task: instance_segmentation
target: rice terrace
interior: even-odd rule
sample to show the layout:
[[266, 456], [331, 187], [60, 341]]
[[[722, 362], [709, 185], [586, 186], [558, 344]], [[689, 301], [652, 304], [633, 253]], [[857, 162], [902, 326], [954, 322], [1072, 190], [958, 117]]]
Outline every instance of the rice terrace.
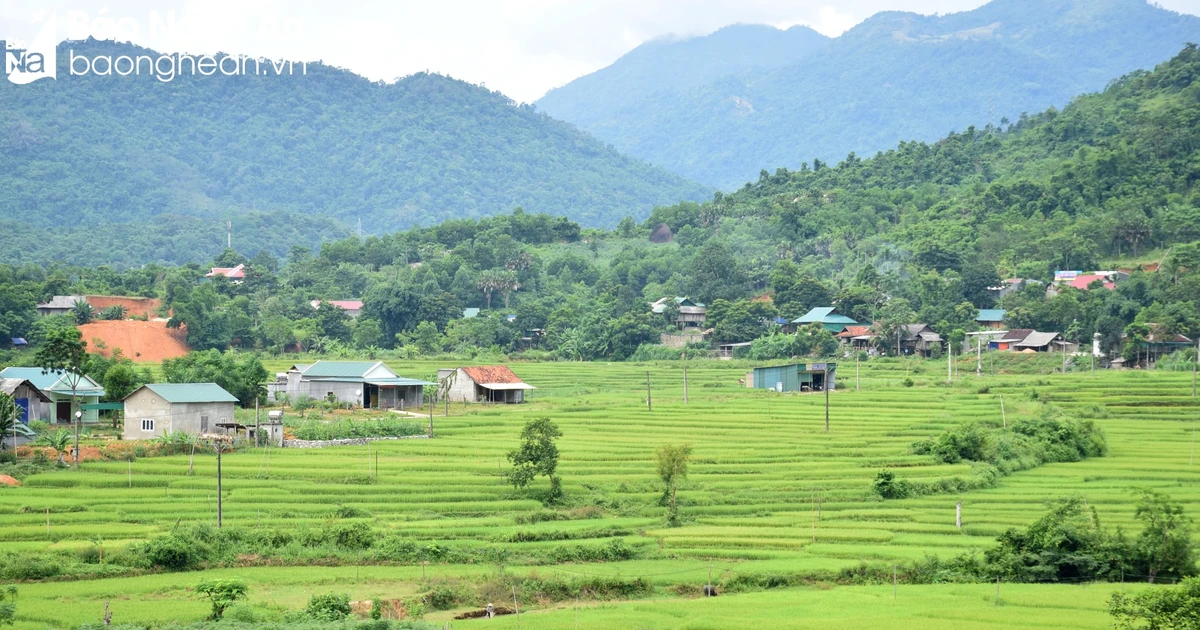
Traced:
[[[343, 593], [362, 610], [375, 606], [391, 618], [422, 617], [434, 627], [569, 628], [716, 628], [729, 626], [802, 628], [1105, 627], [1112, 593], [1144, 591], [1146, 576], [1129, 574], [1111, 584], [1066, 576], [968, 579], [963, 564], [978, 563], [1006, 530], [1030, 526], [1059, 498], [1076, 498], [1094, 528], [1140, 532], [1134, 506], [1143, 490], [1160, 490], [1193, 514], [1200, 508], [1200, 473], [1193, 448], [1198, 409], [1189, 372], [1049, 372], [1041, 362], [976, 376], [973, 356], [949, 382], [939, 361], [876, 359], [842, 368], [837, 389], [829, 395], [829, 431], [825, 430], [825, 396], [746, 389], [744, 362], [687, 361], [687, 402], [683, 391], [684, 363], [516, 363], [513, 369], [538, 388], [524, 405], [436, 407], [432, 437], [318, 449], [247, 448], [222, 455], [221, 529], [217, 529], [216, 458], [211, 452], [84, 462], [79, 471], [39, 472], [0, 492], [0, 523], [6, 557], [0, 575], [48, 578], [21, 584], [16, 628], [72, 627], [98, 622], [107, 609], [115, 625], [199, 621], [209, 615], [210, 603], [194, 591], [205, 580], [241, 580], [249, 595], [225, 616], [266, 626], [321, 592]], [[999, 430], [1040, 419], [1095, 426], [1105, 451], [1073, 461], [993, 465], [965, 460], [949, 463], [922, 448], [967, 425]], [[525, 421], [548, 417], [559, 427], [561, 500], [543, 505], [549, 485], [543, 477], [518, 490], [503, 477]], [[654, 450], [666, 442], [691, 444], [690, 468], [678, 487], [678, 527], [667, 526]], [[393, 369], [415, 374], [432, 372], [434, 364], [395, 361]], [[518, 613], [464, 620], [489, 604]], [[910, 496], [883, 497], [901, 485]], [[710, 583], [719, 596], [702, 597]]]

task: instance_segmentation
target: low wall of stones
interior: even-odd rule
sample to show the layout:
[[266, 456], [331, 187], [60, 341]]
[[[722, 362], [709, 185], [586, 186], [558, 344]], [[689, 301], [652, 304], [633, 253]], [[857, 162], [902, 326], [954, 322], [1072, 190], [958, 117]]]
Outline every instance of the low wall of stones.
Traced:
[[400, 440], [405, 439], [427, 439], [429, 435], [423, 434], [418, 435], [395, 437], [391, 436], [385, 437], [374, 437], [354, 438], [327, 440], [284, 440], [282, 445], [286, 448], [322, 448], [336, 446], [343, 446], [356, 445], [361, 446], [373, 441]]

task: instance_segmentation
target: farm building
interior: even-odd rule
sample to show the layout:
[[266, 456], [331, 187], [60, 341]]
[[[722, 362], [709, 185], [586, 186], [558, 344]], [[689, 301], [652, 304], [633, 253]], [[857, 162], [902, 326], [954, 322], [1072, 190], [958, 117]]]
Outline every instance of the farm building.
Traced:
[[239, 284], [243, 282], [245, 278], [245, 268], [243, 264], [239, 264], [234, 267], [212, 267], [210, 272], [204, 276], [207, 278], [212, 278], [220, 276], [227, 278], [235, 284]]
[[901, 330], [900, 350], [903, 355], [917, 355], [928, 358], [935, 348], [943, 348], [945, 343], [938, 333], [925, 323], [902, 325]]
[[876, 335], [871, 332], [871, 327], [864, 325], [858, 325], [854, 326], [846, 326], [843, 331], [835, 335], [840, 342], [855, 350], [868, 350], [872, 342]]
[[728, 360], [734, 358], [735, 354], [746, 351], [751, 347], [752, 343], [750, 342], [739, 342], [735, 343], [728, 343], [718, 344], [718, 357], [723, 360]]
[[843, 332], [847, 327], [860, 325], [857, 321], [838, 312], [835, 307], [821, 307], [812, 309], [807, 313], [791, 322], [801, 327], [813, 323], [820, 323], [828, 331], [836, 335]]
[[706, 321], [707, 311], [705, 304], [695, 302], [686, 297], [664, 298], [650, 304], [651, 312], [660, 315], [666, 313], [673, 303], [676, 310], [673, 323], [680, 328], [702, 328]]
[[361, 313], [363, 306], [363, 301], [359, 300], [312, 300], [310, 304], [314, 310], [318, 308], [322, 302], [324, 302], [345, 311], [348, 316], [352, 318], [357, 318]]
[[1004, 309], [981, 309], [974, 320], [983, 327], [987, 329], [996, 330], [1002, 330], [1004, 325], [1003, 323], [1006, 312]]
[[481, 402], [524, 403], [524, 390], [531, 390], [536, 388], [525, 383], [506, 366], [474, 366], [438, 370], [438, 381], [447, 392], [451, 402]]
[[47, 302], [37, 304], [37, 311], [39, 316], [63, 315], [71, 313], [76, 302], [86, 301], [84, 296], [71, 296], [55, 295]]
[[782, 392], [807, 391], [823, 391], [827, 377], [831, 391], [836, 389], [836, 363], [813, 363], [811, 364], [790, 364], [779, 366], [757, 367], [747, 375], [746, 384], [748, 388], [769, 389]]
[[124, 398], [124, 422], [123, 439], [149, 439], [177, 431], [195, 434], [226, 432], [234, 422], [234, 404], [238, 399], [215, 383], [161, 383], [144, 385]]
[[[30, 399], [30, 414], [33, 419], [64, 423], [72, 423], [72, 381], [75, 385], [74, 397], [79, 404], [98, 404], [105, 391], [101, 385], [86, 375], [80, 375], [76, 381], [74, 376], [64, 372], [45, 372], [39, 367], [10, 367], [0, 371], [0, 378], [27, 380], [50, 401], [37, 403], [38, 410], [34, 411], [35, 403]], [[83, 410], [82, 420], [86, 423], [94, 423], [99, 421], [98, 411], [94, 409]]]
[[48, 405], [52, 400], [37, 388], [29, 380], [21, 378], [0, 378], [0, 392], [8, 395], [14, 399], [17, 410], [19, 421], [26, 424], [33, 420], [43, 420], [41, 413], [44, 405]]
[[332, 400], [368, 408], [391, 409], [419, 408], [423, 403], [424, 386], [434, 384], [426, 381], [401, 377], [381, 362], [359, 361], [318, 361], [312, 364], [298, 364], [291, 367], [287, 373], [278, 375], [276, 382], [268, 385], [268, 392], [277, 400], [282, 392], [294, 401], [303, 396], [315, 399]]
[[1033, 331], [1020, 341], [1012, 343], [1011, 350], [1019, 352], [1029, 350], [1036, 352], [1049, 352], [1057, 349], [1062, 350], [1063, 342], [1059, 333], [1051, 332], [1041, 332]]

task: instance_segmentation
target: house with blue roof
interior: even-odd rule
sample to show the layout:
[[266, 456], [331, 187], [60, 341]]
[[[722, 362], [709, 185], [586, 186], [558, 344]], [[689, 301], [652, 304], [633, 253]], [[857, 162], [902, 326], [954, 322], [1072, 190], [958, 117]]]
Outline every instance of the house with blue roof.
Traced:
[[427, 381], [401, 377], [380, 361], [318, 361], [311, 364], [298, 364], [291, 367], [286, 374], [281, 374], [268, 390], [277, 401], [283, 393], [292, 401], [304, 396], [314, 399], [339, 402], [365, 408], [390, 409], [420, 408], [423, 403], [423, 388], [434, 383]]
[[801, 327], [814, 323], [820, 323], [824, 329], [836, 335], [842, 332], [849, 326], [860, 325], [857, 321], [838, 312], [835, 307], [820, 307], [812, 309], [804, 315], [791, 322]]
[[215, 383], [156, 383], [144, 385], [125, 397], [123, 439], [130, 440], [156, 438], [172, 432], [186, 432], [194, 435], [236, 433], [237, 424], [234, 418], [234, 408], [237, 398]]
[[1004, 320], [1006, 313], [1005, 309], [980, 309], [975, 320], [982, 328], [993, 330], [1004, 330]]
[[[90, 377], [62, 371], [47, 371], [39, 367], [8, 367], [0, 371], [0, 379], [17, 379], [27, 381], [47, 398], [49, 402], [28, 400], [27, 417], [31, 419], [63, 423], [73, 423], [73, 398], [77, 405], [98, 404], [105, 393], [104, 388]], [[82, 422], [87, 423], [99, 423], [99, 412], [95, 409], [82, 410]]]

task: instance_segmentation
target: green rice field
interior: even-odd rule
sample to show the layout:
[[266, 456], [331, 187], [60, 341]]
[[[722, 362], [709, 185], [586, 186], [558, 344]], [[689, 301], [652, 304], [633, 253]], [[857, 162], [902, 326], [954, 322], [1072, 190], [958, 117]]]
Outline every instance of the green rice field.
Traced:
[[[435, 437], [322, 449], [250, 449], [223, 456], [224, 525], [302, 531], [328, 523], [335, 508], [349, 507], [376, 532], [414, 543], [519, 558], [569, 545], [599, 547], [619, 538], [631, 552], [631, 560], [503, 566], [491, 563], [408, 565], [373, 561], [368, 550], [354, 566], [276, 566], [251, 558], [235, 568], [21, 585], [16, 628], [73, 627], [99, 618], [104, 602], [111, 600], [115, 624], [202, 620], [208, 609], [189, 589], [209, 575], [241, 577], [251, 585], [250, 602], [261, 607], [301, 608], [313, 592], [344, 591], [356, 600], [411, 597], [435, 581], [532, 574], [550, 579], [643, 578], [655, 593], [628, 601], [520, 602], [522, 628], [838, 628], [1101, 627], [1109, 624], [1104, 602], [1114, 590], [1144, 588], [1137, 584], [1001, 585], [976, 584], [836, 586], [820, 578], [864, 563], [885, 567], [935, 555], [946, 558], [987, 548], [1004, 529], [1025, 525], [1043, 513], [1046, 500], [1077, 494], [1097, 509], [1104, 524], [1136, 531], [1133, 507], [1138, 488], [1162, 489], [1194, 516], [1200, 512], [1200, 462], [1195, 462], [1194, 433], [1200, 419], [1190, 373], [1150, 371], [975, 375], [973, 358], [949, 384], [944, 363], [885, 361], [839, 365], [839, 390], [829, 396], [829, 432], [825, 430], [825, 396], [750, 390], [739, 384], [749, 366], [743, 362], [699, 361], [688, 365], [688, 402], [683, 401], [683, 364], [516, 363], [513, 371], [535, 387], [526, 405], [438, 407], [434, 417]], [[216, 522], [216, 462], [212, 455], [197, 456], [191, 477], [187, 455], [85, 463], [82, 471], [56, 471], [30, 476], [23, 487], [0, 488], [0, 549], [9, 550], [82, 549], [102, 543], [111, 551], [190, 522]], [[930, 481], [969, 473], [970, 465], [936, 465], [931, 456], [909, 454], [910, 444], [972, 420], [1001, 418], [1009, 422], [1036, 413], [1047, 403], [1097, 423], [1108, 437], [1108, 456], [1016, 472], [989, 489], [883, 502], [871, 492], [872, 479], [885, 467], [904, 479]], [[524, 421], [544, 414], [562, 429], [560, 469], [571, 520], [539, 521], [529, 515], [547, 511], [535, 497], [546, 481], [520, 492], [503, 482], [504, 454], [515, 446]], [[666, 528], [652, 451], [667, 442], [689, 442], [694, 449], [690, 474], [679, 493], [684, 526]], [[802, 586], [701, 598], [693, 596], [710, 575], [719, 586], [746, 575], [815, 575]], [[388, 362], [401, 375], [426, 376], [442, 364]], [[487, 621], [453, 621], [455, 626], [517, 627], [514, 616]], [[487, 601], [426, 615], [437, 622]], [[955, 505], [963, 505], [963, 527], [955, 527]], [[652, 410], [646, 407], [646, 373], [650, 375]]]

